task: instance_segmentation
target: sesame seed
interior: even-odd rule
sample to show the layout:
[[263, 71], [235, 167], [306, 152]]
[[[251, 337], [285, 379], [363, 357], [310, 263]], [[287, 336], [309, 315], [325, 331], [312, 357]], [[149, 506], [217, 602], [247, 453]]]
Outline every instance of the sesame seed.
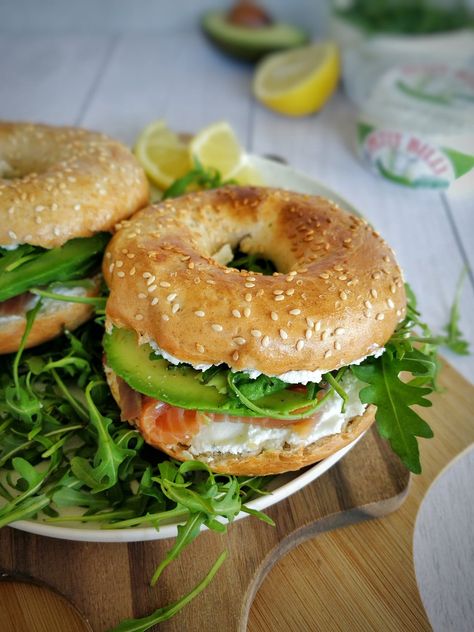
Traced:
[[276, 301], [280, 301], [284, 300], [285, 297], [282, 295], [278, 295], [274, 297], [275, 302]]
[[247, 288], [251, 288], [255, 287], [255, 284], [253, 283], [245, 283], [245, 287]]
[[308, 341], [312, 337], [313, 333], [311, 329], [307, 329], [305, 332], [305, 337]]
[[390, 298], [388, 298], [386, 302], [388, 307], [391, 309], [393, 309], [395, 305], [392, 299]]
[[341, 327], [337, 327], [334, 331], [334, 334], [337, 335], [341, 335], [345, 333], [345, 329]]
[[138, 294], [138, 298], [140, 299], [144, 299], [148, 296], [145, 293], [141, 292], [139, 293]]
[[381, 277], [381, 273], [377, 271], [372, 274], [372, 279], [376, 280], [380, 278]]
[[147, 279], [152, 276], [150, 272], [144, 272], [142, 275], [143, 278], [146, 279]]
[[287, 290], [286, 290], [285, 294], [288, 296], [292, 296], [294, 294], [295, 290], [292, 288]]
[[272, 311], [271, 314], [271, 318], [273, 321], [277, 321], [278, 319], [278, 314], [274, 311]]
[[239, 355], [238, 351], [234, 351], [233, 356], [232, 354], [232, 358], [235, 362], [236, 361], [239, 359]]
[[282, 329], [280, 329], [279, 332], [280, 337], [284, 340], [288, 339], [288, 335], [286, 331]]
[[339, 350], [341, 349], [341, 345], [340, 342], [336, 341], [335, 340], [334, 345], [335, 350]]
[[384, 320], [384, 314], [382, 313], [378, 313], [376, 316], [376, 320], [380, 321]]
[[173, 302], [175, 299], [177, 295], [176, 293], [170, 293], [166, 298], [167, 301], [169, 302]]
[[309, 328], [314, 328], [315, 325], [313, 319], [312, 319], [308, 317], [306, 318], [306, 322]]
[[197, 310], [199, 311], [195, 311], [194, 313], [196, 316], [201, 318], [205, 316], [205, 312], [201, 310]]
[[342, 290], [339, 294], [340, 298], [343, 300], [347, 300], [347, 293], [343, 291]]
[[251, 313], [251, 309], [249, 307], [245, 307], [243, 311], [245, 317], [247, 318], [249, 317]]
[[236, 337], [232, 340], [237, 344], [241, 346], [245, 344], [247, 342], [245, 338], [241, 337]]
[[199, 353], [204, 353], [205, 349], [204, 346], [198, 343], [196, 343], [196, 348]]
[[8, 234], [11, 239], [17, 239], [17, 235], [11, 230], [10, 231], [9, 229]]
[[211, 326], [213, 330], [217, 332], [221, 332], [223, 329], [223, 327], [221, 325], [217, 324], [212, 324]]
[[251, 334], [252, 336], [257, 338], [261, 337], [262, 333], [260, 330], [253, 329], [252, 331], [251, 329]]
[[166, 314], [162, 314], [162, 320], [167, 321], [169, 321], [169, 316]]
[[275, 295], [281, 295], [283, 294], [283, 290], [274, 290], [273, 293]]
[[161, 281], [160, 283], [159, 281], [159, 285], [164, 288], [168, 288], [172, 285], [169, 282], [165, 281]]
[[391, 293], [394, 294], [396, 293], [396, 285], [394, 284], [393, 283], [390, 287]]
[[329, 279], [329, 274], [325, 273], [321, 273], [319, 276], [320, 278], [325, 279]]
[[315, 325], [315, 331], [320, 331], [321, 327], [321, 321], [317, 321], [317, 323]]
[[121, 278], [125, 277], [125, 272], [121, 271], [119, 271], [118, 273], [117, 271], [117, 276]]
[[156, 305], [159, 301], [160, 300], [156, 297], [154, 297], [151, 302], [152, 307], [153, 306]]
[[297, 315], [301, 314], [301, 310], [299, 309], [293, 309], [288, 312], [292, 315]]
[[142, 314], [136, 314], [135, 317], [135, 319], [139, 321], [143, 320], [143, 318], [144, 318]]
[[177, 303], [175, 303], [172, 308], [172, 313], [174, 314], [180, 309], [180, 305]]
[[377, 298], [378, 294], [377, 290], [373, 288], [372, 288], [370, 292], [370, 293], [373, 298]]
[[364, 304], [367, 309], [371, 309], [372, 307], [372, 303], [368, 300], [367, 299], [364, 303]]
[[261, 343], [263, 347], [268, 347], [270, 343], [270, 338], [268, 336], [264, 336], [262, 339]]
[[297, 275], [297, 271], [290, 271], [289, 274], [290, 277], [293, 277]]
[[324, 355], [324, 358], [328, 358], [332, 355], [332, 351], [331, 350], [327, 350]]
[[327, 329], [323, 331], [321, 335], [321, 340], [323, 340], [327, 339], [330, 335], [330, 331], [331, 330]]
[[234, 309], [233, 311], [232, 309], [232, 315], [237, 318], [240, 318], [241, 316], [241, 314], [239, 310]]
[[152, 285], [148, 287], [148, 292], [150, 293], [157, 289], [158, 286], [155, 284]]
[[148, 286], [153, 284], [155, 281], [156, 277], [153, 275], [151, 275], [147, 280], [146, 282]]
[[384, 255], [384, 261], [388, 263], [390, 262], [390, 258], [387, 254], [385, 257]]
[[115, 265], [115, 264], [113, 261], [109, 266], [109, 273], [112, 273], [114, 269]]
[[303, 339], [299, 339], [296, 344], [296, 347], [297, 351], [301, 351], [303, 348], [305, 344], [304, 340]]
[[363, 313], [366, 318], [370, 318], [371, 315], [370, 311], [366, 310], [365, 309]]
[[130, 276], [133, 276], [135, 274], [136, 270], [136, 268], [134, 267], [132, 267], [129, 272]]
[[246, 302], [251, 302], [252, 300], [252, 295], [249, 293], [245, 294], [245, 298], [244, 296]]

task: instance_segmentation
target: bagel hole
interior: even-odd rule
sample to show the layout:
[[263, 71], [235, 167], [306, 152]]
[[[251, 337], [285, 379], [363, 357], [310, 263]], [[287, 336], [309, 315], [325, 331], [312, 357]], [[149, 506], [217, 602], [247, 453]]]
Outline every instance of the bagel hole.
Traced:
[[0, 178], [6, 180], [12, 180], [20, 177], [20, 173], [11, 165], [3, 159], [0, 159]]
[[252, 272], [256, 272], [265, 275], [273, 275], [277, 270], [275, 263], [264, 254], [256, 252], [257, 253], [247, 252], [241, 249], [240, 243], [232, 252], [232, 259], [227, 263], [227, 267]]

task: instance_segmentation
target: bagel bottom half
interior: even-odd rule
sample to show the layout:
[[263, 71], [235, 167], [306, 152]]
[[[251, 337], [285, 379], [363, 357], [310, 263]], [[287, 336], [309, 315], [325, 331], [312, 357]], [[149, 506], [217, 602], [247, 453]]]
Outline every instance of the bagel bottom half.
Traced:
[[[281, 450], [263, 450], [257, 454], [245, 455], [236, 455], [228, 453], [205, 453], [197, 455], [191, 455], [188, 451], [186, 446], [181, 444], [171, 445], [159, 444], [148, 435], [138, 416], [134, 416], [126, 420], [134, 425], [144, 437], [146, 442], [179, 461], [184, 461], [194, 458], [207, 464], [213, 472], [234, 475], [255, 476], [272, 475], [297, 470], [317, 462], [328, 457], [352, 442], [370, 427], [375, 420], [376, 407], [370, 404], [363, 414], [349, 420], [342, 432], [324, 437], [307, 446], [294, 448], [288, 447]], [[114, 371], [105, 365], [106, 378], [114, 398], [122, 410], [123, 404], [119, 379]]]
[[[43, 299], [43, 305], [36, 317], [24, 347], [29, 348], [46, 342], [60, 335], [66, 330], [72, 331], [89, 319], [93, 313], [93, 306], [81, 303], [60, 301], [49, 299]], [[18, 350], [26, 325], [26, 312], [32, 308], [36, 302], [34, 295], [27, 293], [0, 303], [0, 354], [14, 353]], [[91, 285], [81, 292], [82, 297], [94, 297], [99, 295], [100, 289], [100, 280], [98, 276], [90, 279]]]

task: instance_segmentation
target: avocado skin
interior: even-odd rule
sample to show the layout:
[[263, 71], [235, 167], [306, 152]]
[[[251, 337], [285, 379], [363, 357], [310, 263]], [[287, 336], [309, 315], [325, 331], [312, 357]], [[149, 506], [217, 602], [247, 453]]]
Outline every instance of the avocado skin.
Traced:
[[[145, 395], [181, 408], [248, 417], [261, 417], [266, 415], [260, 415], [239, 404], [235, 399], [231, 399], [224, 393], [219, 392], [215, 387], [201, 383], [198, 378], [201, 372], [186, 364], [175, 366], [154, 353], [152, 347], [148, 344], [139, 345], [136, 332], [125, 328], [114, 328], [111, 333], [104, 335], [103, 344], [106, 357], [106, 364], [133, 389]], [[281, 413], [301, 408], [307, 403], [304, 396], [294, 391], [287, 390], [265, 396], [255, 403], [267, 409]]]
[[295, 26], [283, 23], [275, 23], [265, 26], [252, 28], [243, 26], [236, 26], [227, 21], [225, 11], [210, 11], [202, 17], [201, 26], [206, 36], [223, 52], [230, 56], [244, 61], [255, 62], [264, 56], [270, 53], [297, 47], [308, 43], [309, 37], [305, 31]]

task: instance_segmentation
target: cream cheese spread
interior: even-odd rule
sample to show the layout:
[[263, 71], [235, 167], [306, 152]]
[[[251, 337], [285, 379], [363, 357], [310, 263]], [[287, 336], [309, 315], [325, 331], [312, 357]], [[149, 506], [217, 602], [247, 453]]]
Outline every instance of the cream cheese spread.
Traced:
[[[334, 391], [321, 406], [314, 420], [314, 424], [303, 433], [297, 431], [290, 425], [277, 428], [270, 428], [261, 426], [256, 423], [248, 423], [237, 421], [212, 421], [209, 417], [207, 423], [202, 424], [200, 429], [193, 439], [188, 451], [193, 457], [204, 454], [257, 454], [264, 450], [281, 450], [286, 445], [295, 448], [307, 446], [324, 437], [342, 432], [349, 421], [355, 417], [363, 414], [368, 406], [360, 401], [359, 392], [366, 385], [351, 374], [347, 374], [341, 381], [341, 385], [348, 395], [345, 413], [341, 412], [342, 399]], [[206, 414], [202, 414], [202, 418], [206, 418]]]

